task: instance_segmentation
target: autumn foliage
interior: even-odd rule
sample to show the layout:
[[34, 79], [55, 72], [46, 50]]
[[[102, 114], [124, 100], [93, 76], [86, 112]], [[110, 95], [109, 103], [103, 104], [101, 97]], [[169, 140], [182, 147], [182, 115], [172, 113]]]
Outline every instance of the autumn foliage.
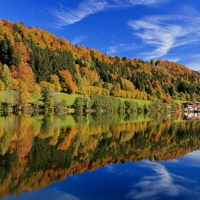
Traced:
[[[0, 90], [6, 90], [6, 88], [18, 89], [10, 83], [16, 80], [24, 81], [28, 87], [28, 91], [31, 95], [39, 83], [51, 86], [52, 90], [68, 93], [111, 95], [120, 97], [155, 100], [160, 99], [167, 102], [171, 101], [175, 99], [198, 101], [200, 100], [200, 75], [196, 72], [191, 70], [186, 67], [174, 62], [158, 60], [159, 61], [152, 60], [149, 62], [145, 62], [137, 58], [133, 59], [129, 59], [125, 57], [111, 56], [102, 53], [95, 49], [90, 49], [81, 45], [71, 45], [65, 38], [59, 38], [52, 34], [44, 30], [38, 29], [34, 27], [25, 27], [23, 23], [13, 23], [6, 20], [0, 20], [0, 61], [1, 65], [0, 82]], [[7, 66], [12, 74], [12, 78], [5, 70], [2, 66]]]

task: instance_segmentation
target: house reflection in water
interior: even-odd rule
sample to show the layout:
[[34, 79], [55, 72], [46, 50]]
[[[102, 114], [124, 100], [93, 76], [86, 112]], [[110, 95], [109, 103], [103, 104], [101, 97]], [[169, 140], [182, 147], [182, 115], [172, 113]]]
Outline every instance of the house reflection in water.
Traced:
[[189, 102], [185, 103], [183, 103], [185, 113], [186, 112], [200, 112], [200, 104]]
[[187, 111], [184, 115], [184, 119], [189, 120], [200, 120], [200, 112], [193, 112], [187, 113]]

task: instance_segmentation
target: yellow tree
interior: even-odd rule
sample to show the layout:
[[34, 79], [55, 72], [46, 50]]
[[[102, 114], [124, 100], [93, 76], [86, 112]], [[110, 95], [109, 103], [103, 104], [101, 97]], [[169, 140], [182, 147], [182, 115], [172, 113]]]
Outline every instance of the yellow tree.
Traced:
[[2, 80], [5, 86], [5, 87], [12, 88], [13, 84], [13, 79], [12, 74], [10, 70], [6, 64], [2, 65], [1, 63], [0, 66], [0, 77]]
[[115, 83], [111, 91], [111, 95], [118, 97], [121, 96], [121, 87], [119, 83]]
[[26, 84], [27, 83], [21, 80], [18, 80], [17, 86], [16, 91], [17, 89], [17, 95], [18, 93], [17, 98], [17, 104], [20, 106], [29, 104], [28, 103], [28, 101], [30, 97], [30, 95], [28, 91], [28, 85]]
[[135, 88], [134, 84], [130, 81], [126, 79], [121, 78], [122, 86], [123, 86], [123, 90], [130, 91], [134, 91], [135, 89]]
[[4, 91], [5, 89], [5, 85], [0, 79], [0, 91]]
[[50, 76], [50, 82], [55, 85], [55, 91], [61, 91], [61, 85], [60, 87], [59, 77], [55, 74], [54, 74]]

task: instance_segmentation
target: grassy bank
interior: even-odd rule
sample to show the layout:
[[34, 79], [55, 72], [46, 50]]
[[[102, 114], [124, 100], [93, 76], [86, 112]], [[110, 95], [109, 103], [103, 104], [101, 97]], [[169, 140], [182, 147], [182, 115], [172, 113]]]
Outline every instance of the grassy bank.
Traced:
[[[72, 106], [73, 105], [76, 98], [81, 96], [83, 95], [75, 94], [70, 94], [58, 92], [52, 92], [52, 94], [56, 102], [59, 102], [63, 100], [66, 101], [66, 102], [68, 106]], [[121, 100], [122, 102], [126, 101], [130, 101], [138, 103], [140, 106], [144, 106], [144, 104], [148, 105], [152, 102], [150, 100], [136, 99], [129, 99], [127, 98], [115, 97]], [[0, 91], [0, 102], [7, 102], [10, 97], [9, 93], [5, 91]], [[29, 103], [33, 103], [37, 101], [37, 104], [42, 105], [43, 103], [41, 99], [30, 98]], [[173, 101], [176, 103], [183, 103], [187, 101], [185, 101], [177, 100]]]
[[73, 105], [76, 98], [82, 95], [76, 94], [70, 94], [58, 92], [53, 92], [52, 94], [56, 102], [59, 102], [63, 100], [66, 101], [67, 105], [71, 106], [72, 105]]
[[[52, 93], [54, 97], [57, 102], [64, 100], [66, 101], [69, 106], [73, 105], [74, 102], [77, 96], [78, 97], [82, 96], [84, 95], [74, 94], [69, 94], [57, 92], [54, 92]], [[148, 104], [147, 105], [151, 103], [152, 102], [148, 100], [136, 99], [131, 99], [125, 98], [115, 97], [121, 100], [122, 102], [127, 101], [137, 102], [139, 105], [143, 106], [144, 104]]]

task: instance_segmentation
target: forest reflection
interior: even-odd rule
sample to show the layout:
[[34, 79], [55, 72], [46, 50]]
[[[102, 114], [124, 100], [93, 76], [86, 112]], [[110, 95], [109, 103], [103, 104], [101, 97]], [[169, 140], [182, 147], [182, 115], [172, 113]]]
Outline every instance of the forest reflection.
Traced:
[[42, 188], [58, 180], [64, 180], [68, 175], [84, 173], [84, 172], [94, 170], [109, 163], [114, 163], [131, 161], [135, 162], [143, 159], [156, 160], [156, 161], [174, 159], [184, 155], [199, 148], [200, 146], [200, 121], [186, 121], [182, 119], [180, 114], [165, 116], [161, 116], [119, 115], [111, 114], [109, 115], [97, 114], [82, 116], [84, 115], [62, 115], [58, 116], [52, 115], [40, 116], [29, 116], [25, 115], [17, 116], [0, 116], [0, 198], [10, 195], [17, 195], [24, 191], [30, 191]]

